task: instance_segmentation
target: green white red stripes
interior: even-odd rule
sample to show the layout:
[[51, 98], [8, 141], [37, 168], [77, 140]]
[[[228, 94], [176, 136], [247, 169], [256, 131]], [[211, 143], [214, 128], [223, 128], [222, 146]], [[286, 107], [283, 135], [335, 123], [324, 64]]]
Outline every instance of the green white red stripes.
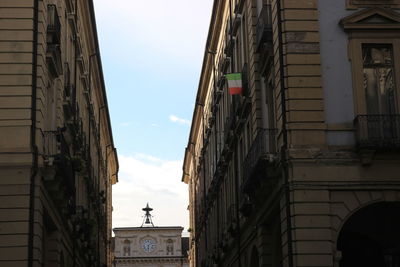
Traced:
[[229, 94], [232, 95], [241, 94], [243, 89], [242, 86], [242, 73], [231, 73], [225, 75], [228, 82]]

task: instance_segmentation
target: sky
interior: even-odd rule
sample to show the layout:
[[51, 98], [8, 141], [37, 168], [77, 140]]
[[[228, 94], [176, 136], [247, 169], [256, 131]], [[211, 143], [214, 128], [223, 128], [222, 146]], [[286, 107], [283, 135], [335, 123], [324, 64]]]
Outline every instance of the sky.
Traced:
[[119, 182], [113, 186], [113, 227], [137, 227], [143, 223], [143, 209], [148, 202], [152, 209], [154, 226], [183, 226], [187, 231], [188, 223], [188, 186], [181, 181], [184, 150], [187, 144], [193, 110], [200, 74], [211, 13], [212, 0], [98, 0], [94, 0], [99, 41], [114, 140], [118, 153], [120, 169], [119, 174]]

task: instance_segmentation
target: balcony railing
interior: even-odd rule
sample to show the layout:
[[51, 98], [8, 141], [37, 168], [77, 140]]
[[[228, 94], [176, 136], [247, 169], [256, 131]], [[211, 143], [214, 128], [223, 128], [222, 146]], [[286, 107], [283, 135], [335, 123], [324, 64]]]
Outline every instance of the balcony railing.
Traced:
[[261, 45], [266, 42], [272, 40], [272, 26], [271, 9], [270, 5], [264, 5], [259, 15], [256, 26], [256, 43], [257, 51], [262, 47]]
[[354, 122], [356, 130], [356, 136], [357, 144], [358, 148], [367, 149], [396, 149], [400, 148], [400, 115], [393, 115], [389, 114], [387, 115], [361, 115], [357, 116]]
[[47, 181], [51, 184], [50, 188], [56, 191], [55, 193], [62, 188], [66, 189], [69, 194], [73, 195], [75, 188], [75, 177], [72, 165], [70, 154], [69, 147], [61, 131], [45, 131], [44, 134], [44, 156], [48, 166], [52, 166], [55, 167], [55, 172], [54, 177], [47, 177]]
[[226, 118], [224, 126], [224, 139], [225, 143], [229, 142], [231, 139], [233, 135], [233, 129], [236, 119], [236, 117], [235, 110], [231, 108], [229, 116]]
[[[48, 131], [44, 132], [44, 154], [47, 159], [48, 159], [54, 158], [61, 153], [61, 150], [60, 143], [57, 139], [57, 137], [58, 131]], [[52, 161], [48, 163], [52, 165]]]
[[62, 75], [63, 68], [62, 65], [61, 52], [60, 45], [56, 44], [52, 44], [48, 43], [47, 46], [46, 61], [52, 75], [55, 77]]
[[256, 180], [258, 180], [260, 174], [264, 176], [264, 172], [259, 172], [259, 167], [266, 167], [265, 163], [273, 162], [276, 156], [276, 145], [275, 143], [276, 129], [260, 129], [254, 141], [251, 146], [249, 151], [243, 163], [243, 178], [242, 191], [246, 192]]

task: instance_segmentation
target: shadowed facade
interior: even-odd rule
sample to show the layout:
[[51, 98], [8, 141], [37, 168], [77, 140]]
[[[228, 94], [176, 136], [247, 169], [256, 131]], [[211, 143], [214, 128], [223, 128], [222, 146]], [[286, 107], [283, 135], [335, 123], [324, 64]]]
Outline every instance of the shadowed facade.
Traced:
[[48, 267], [111, 266], [111, 185], [117, 183], [118, 161], [113, 141], [96, 30], [93, 2], [78, 0], [1, 0], [0, 5], [0, 207], [0, 266], [25, 267], [44, 266]]

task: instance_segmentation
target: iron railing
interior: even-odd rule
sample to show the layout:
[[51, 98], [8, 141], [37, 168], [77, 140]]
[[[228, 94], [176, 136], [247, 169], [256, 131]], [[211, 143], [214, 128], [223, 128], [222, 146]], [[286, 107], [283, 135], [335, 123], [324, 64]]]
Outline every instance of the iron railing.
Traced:
[[51, 72], [54, 77], [58, 77], [58, 76], [62, 75], [63, 68], [62, 63], [61, 52], [60, 45], [56, 44], [48, 43], [47, 46], [47, 51], [46, 58], [48, 66], [49, 67]]
[[271, 10], [271, 6], [269, 5], [264, 5], [259, 15], [256, 26], [256, 46], [258, 51], [264, 42], [271, 41], [272, 39], [272, 23]]
[[358, 148], [383, 149], [396, 149], [400, 148], [400, 115], [388, 114], [386, 115], [358, 115], [354, 121], [355, 126], [356, 130], [356, 139]]
[[276, 129], [260, 129], [254, 141], [251, 146], [249, 151], [243, 163], [243, 184], [242, 191], [246, 191], [246, 187], [251, 184], [255, 173], [257, 173], [257, 169], [261, 162], [264, 161], [269, 162], [275, 157], [276, 153], [276, 142], [275, 138], [276, 134]]
[[61, 151], [60, 142], [59, 142], [57, 137], [58, 133], [58, 131], [46, 131], [43, 133], [44, 139], [44, 153], [45, 157], [50, 158], [55, 157], [61, 153]]
[[232, 136], [233, 131], [232, 131], [236, 120], [236, 116], [235, 111], [232, 107], [230, 111], [228, 118], [227, 116], [225, 121], [224, 128], [224, 140], [226, 144], [230, 139]]
[[56, 167], [56, 176], [62, 179], [62, 183], [66, 188], [70, 194], [73, 194], [75, 189], [75, 177], [71, 160], [70, 152], [68, 144], [63, 135], [61, 131], [57, 130], [58, 131], [45, 131], [43, 135], [44, 139], [44, 155], [48, 164]]

